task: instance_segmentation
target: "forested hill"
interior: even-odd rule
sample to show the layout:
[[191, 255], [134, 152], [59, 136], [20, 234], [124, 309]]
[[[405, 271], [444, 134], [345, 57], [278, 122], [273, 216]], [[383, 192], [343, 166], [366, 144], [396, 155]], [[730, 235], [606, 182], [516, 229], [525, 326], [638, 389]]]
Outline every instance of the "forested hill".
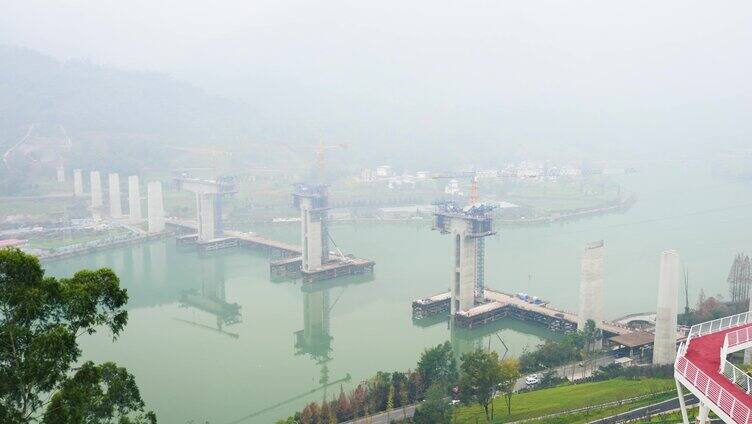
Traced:
[[32, 122], [46, 122], [64, 125], [75, 141], [103, 144], [126, 140], [130, 143], [164, 143], [190, 145], [226, 144], [232, 140], [263, 137], [259, 116], [247, 104], [210, 95], [198, 88], [162, 74], [125, 71], [103, 67], [84, 61], [61, 61], [30, 50], [0, 45], [0, 149], [4, 149], [18, 141]]

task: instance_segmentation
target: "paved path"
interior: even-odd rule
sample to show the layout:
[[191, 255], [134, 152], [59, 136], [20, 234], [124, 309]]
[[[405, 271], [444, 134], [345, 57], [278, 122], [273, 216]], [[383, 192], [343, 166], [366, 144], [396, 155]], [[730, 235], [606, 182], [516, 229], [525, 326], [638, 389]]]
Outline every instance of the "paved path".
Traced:
[[[554, 369], [559, 377], [566, 378], [571, 381], [578, 380], [592, 376], [593, 371], [598, 369], [600, 367], [614, 363], [615, 358], [611, 356], [602, 356], [593, 361], [595, 363], [588, 363], [586, 368], [579, 366], [579, 363], [572, 363], [554, 368]], [[527, 387], [525, 380], [527, 374], [518, 380], [515, 386], [515, 391], [518, 391]], [[546, 372], [544, 371], [540, 371], [536, 373], [539, 377]]]
[[[612, 424], [628, 422], [629, 421], [677, 410], [679, 407], [678, 397], [658, 403], [635, 409], [631, 411], [594, 421], [588, 424]], [[690, 394], [685, 396], [685, 400], [688, 406], [697, 404], [698, 402], [697, 398]]]
[[389, 413], [383, 413], [369, 417], [368, 419], [364, 418], [359, 419], [346, 422], [345, 424], [389, 424], [391, 420], [396, 420], [403, 419], [403, 417], [412, 417], [415, 412], [416, 405], [410, 405], [405, 408], [405, 414], [403, 414], [402, 408], [397, 408]]

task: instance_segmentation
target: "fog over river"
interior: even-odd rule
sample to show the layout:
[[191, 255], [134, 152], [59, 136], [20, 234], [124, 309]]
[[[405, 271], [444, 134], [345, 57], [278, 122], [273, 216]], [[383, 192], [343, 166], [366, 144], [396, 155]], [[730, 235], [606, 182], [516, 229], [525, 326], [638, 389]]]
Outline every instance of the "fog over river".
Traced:
[[[107, 333], [83, 339], [82, 347], [87, 359], [116, 362], [134, 372], [146, 402], [165, 423], [199, 422], [228, 423], [243, 419], [248, 423], [270, 423], [301, 408], [305, 403], [337, 395], [341, 383], [346, 390], [379, 370], [404, 370], [414, 366], [422, 349], [450, 339], [458, 349], [480, 342], [503, 353], [502, 339], [513, 356], [553, 335], [543, 329], [514, 321], [503, 321], [476, 333], [452, 333], [444, 322], [425, 327], [412, 324], [410, 301], [448, 289], [451, 260], [451, 241], [425, 224], [332, 224], [331, 235], [344, 251], [377, 261], [372, 281], [335, 282], [328, 289], [306, 289], [298, 282], [270, 282], [267, 256], [238, 248], [204, 256], [178, 249], [171, 238], [44, 264], [49, 273], [61, 277], [83, 267], [112, 267], [130, 294], [128, 328], [114, 345]], [[577, 307], [581, 250], [587, 242], [605, 240], [605, 313], [608, 320], [633, 312], [654, 311], [661, 250], [677, 249], [690, 274], [690, 300], [693, 305], [701, 288], [709, 295], [727, 294], [726, 277], [735, 253], [750, 248], [750, 228], [746, 223], [752, 209], [752, 186], [713, 177], [708, 167], [699, 162], [658, 163], [642, 165], [638, 173], [618, 177], [625, 188], [635, 191], [639, 200], [629, 211], [577, 221], [530, 227], [497, 228], [499, 234], [486, 240], [486, 286], [508, 292], [526, 292], [550, 301], [556, 307], [574, 311]], [[299, 240], [297, 224], [277, 224], [252, 228], [259, 233], [292, 242]]]

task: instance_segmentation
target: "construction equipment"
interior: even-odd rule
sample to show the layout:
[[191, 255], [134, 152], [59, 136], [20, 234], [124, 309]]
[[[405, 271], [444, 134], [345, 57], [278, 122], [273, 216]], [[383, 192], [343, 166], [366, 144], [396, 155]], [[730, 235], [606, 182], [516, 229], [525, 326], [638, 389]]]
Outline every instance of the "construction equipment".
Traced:
[[432, 177], [434, 179], [457, 179], [470, 178], [471, 183], [470, 190], [468, 198], [468, 205], [472, 206], [479, 202], [480, 198], [478, 188], [478, 179], [477, 172], [471, 171], [464, 172], [450, 173], [439, 174]]
[[349, 147], [349, 143], [343, 143], [328, 145], [323, 144], [323, 142], [319, 142], [317, 145], [291, 145], [290, 147], [294, 149], [299, 148], [313, 150], [315, 153], [315, 161], [316, 173], [315, 178], [318, 183], [323, 183], [325, 178], [325, 153], [330, 150], [341, 149], [346, 151]]

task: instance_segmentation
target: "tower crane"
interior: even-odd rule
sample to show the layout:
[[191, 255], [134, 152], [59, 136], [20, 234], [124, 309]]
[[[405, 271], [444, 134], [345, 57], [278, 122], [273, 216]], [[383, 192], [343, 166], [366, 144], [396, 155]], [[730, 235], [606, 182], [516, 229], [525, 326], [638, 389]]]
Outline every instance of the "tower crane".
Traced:
[[477, 172], [471, 171], [467, 171], [465, 172], [449, 173], [439, 174], [432, 177], [434, 179], [457, 179], [470, 178], [471, 184], [468, 199], [469, 206], [471, 206], [479, 202], [480, 198], [478, 188], [478, 179]]
[[327, 151], [339, 149], [346, 150], [350, 147], [348, 143], [342, 143], [329, 145], [325, 145], [322, 141], [317, 144], [313, 145], [295, 146], [295, 147], [313, 150], [315, 153], [315, 162], [317, 173], [316, 178], [319, 183], [323, 183], [325, 175], [325, 155]]

